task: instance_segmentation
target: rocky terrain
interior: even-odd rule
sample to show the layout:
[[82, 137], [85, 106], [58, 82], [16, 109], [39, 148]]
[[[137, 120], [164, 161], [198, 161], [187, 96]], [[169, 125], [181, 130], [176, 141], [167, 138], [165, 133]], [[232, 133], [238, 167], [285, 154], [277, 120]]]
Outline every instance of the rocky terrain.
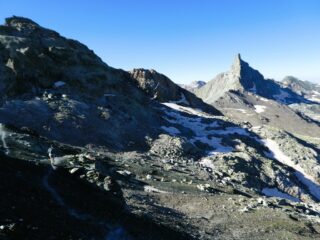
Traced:
[[290, 88], [293, 91], [303, 96], [311, 101], [320, 102], [320, 85], [318, 84], [307, 81], [303, 81], [296, 78], [292, 76], [287, 76], [282, 80], [282, 84], [286, 87]]
[[83, 44], [66, 38], [51, 30], [42, 27], [28, 18], [10, 17], [0, 29], [0, 162], [1, 196], [0, 201], [0, 239], [224, 239], [320, 239], [320, 178], [319, 156], [320, 152], [319, 126], [314, 120], [291, 107], [295, 104], [314, 104], [292, 89], [285, 87], [274, 81], [264, 79], [260, 73], [252, 69], [238, 56], [230, 72], [219, 76], [216, 82], [212, 81], [195, 91], [197, 96], [175, 84], [167, 77], [153, 70], [137, 69], [128, 72], [110, 67]]
[[[316, 120], [318, 116], [316, 110], [311, 111], [315, 115], [308, 114], [307, 110], [314, 109], [318, 109], [319, 105], [299, 94], [289, 87], [273, 80], [265, 79], [261, 73], [249, 66], [249, 64], [242, 60], [238, 54], [230, 70], [219, 75], [204, 86], [196, 90], [195, 94], [206, 102], [215, 106], [226, 115], [240, 121], [244, 119], [249, 122], [254, 126], [268, 125], [274, 127], [285, 130], [293, 134], [306, 135], [315, 137], [319, 136], [320, 129], [319, 124]], [[303, 111], [304, 108], [308, 109]]]
[[301, 95], [305, 98], [309, 100], [309, 102], [308, 103], [302, 102], [290, 105], [291, 108], [300, 113], [319, 123], [320, 121], [320, 85], [307, 81], [303, 81], [298, 79], [291, 76], [290, 78], [290, 76], [283, 79], [282, 84], [293, 91]]
[[206, 83], [206, 82], [199, 80], [198, 81], [194, 81], [189, 84], [180, 84], [181, 87], [184, 88], [189, 91], [192, 92], [197, 89], [204, 86]]

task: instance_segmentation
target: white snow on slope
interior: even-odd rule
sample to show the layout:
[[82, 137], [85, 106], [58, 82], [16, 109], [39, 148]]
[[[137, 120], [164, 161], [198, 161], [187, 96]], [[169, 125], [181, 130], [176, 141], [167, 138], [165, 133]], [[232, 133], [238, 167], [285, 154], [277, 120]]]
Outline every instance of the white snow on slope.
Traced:
[[144, 190], [145, 192], [156, 193], [168, 193], [168, 192], [161, 190], [158, 189], [152, 186], [148, 185], [146, 185], [145, 187], [144, 185]]
[[299, 180], [302, 183], [307, 187], [309, 191], [313, 196], [319, 200], [320, 200], [320, 186], [314, 178], [305, 172], [303, 168], [299, 165], [294, 163], [291, 158], [285, 155], [281, 150], [279, 146], [275, 141], [270, 139], [265, 139], [267, 140], [260, 140], [270, 151], [270, 153], [266, 153], [267, 156], [271, 158], [275, 159], [284, 164], [296, 170], [295, 175]]
[[207, 167], [213, 169], [215, 168], [213, 163], [211, 159], [207, 158], [204, 158], [199, 162], [202, 167]]
[[9, 154], [9, 149], [6, 142], [6, 133], [4, 129], [3, 124], [0, 123], [0, 135], [3, 147], [5, 149], [5, 153], [8, 154]]
[[[208, 150], [208, 155], [212, 155], [222, 153], [228, 153], [233, 151], [235, 149], [233, 147], [224, 145], [222, 142], [222, 137], [232, 134], [247, 135], [249, 134], [245, 129], [238, 127], [228, 127], [224, 129], [219, 129], [220, 125], [218, 121], [214, 119], [214, 117], [197, 110], [187, 107], [183, 107], [173, 103], [163, 103], [168, 107], [169, 107], [175, 111], [168, 111], [167, 109], [163, 109], [167, 116], [165, 118], [168, 122], [182, 126], [191, 130], [195, 135], [189, 139], [189, 142], [193, 143], [199, 142], [207, 144], [212, 150]], [[187, 113], [192, 116], [182, 114]]]
[[210, 116], [209, 116], [201, 111], [201, 110], [188, 107], [178, 105], [178, 104], [170, 102], [171, 103], [164, 103], [162, 104], [172, 109], [177, 110], [177, 111], [186, 113], [194, 115], [203, 117], [210, 118]]
[[297, 202], [301, 202], [300, 201], [299, 199], [292, 196], [288, 194], [284, 193], [280, 191], [276, 188], [263, 188], [262, 191], [263, 194], [269, 197], [277, 197], [287, 199], [291, 201]]
[[257, 113], [261, 113], [265, 111], [266, 107], [267, 106], [261, 105], [254, 105], [255, 110]]
[[227, 110], [231, 110], [238, 111], [243, 113], [247, 113], [245, 109], [237, 108], [223, 108]]
[[310, 99], [309, 97], [308, 100], [315, 102], [316, 102], [320, 103], [320, 100], [319, 95], [312, 95]]
[[264, 97], [259, 97], [260, 100], [265, 102], [269, 102], [269, 99], [263, 98]]

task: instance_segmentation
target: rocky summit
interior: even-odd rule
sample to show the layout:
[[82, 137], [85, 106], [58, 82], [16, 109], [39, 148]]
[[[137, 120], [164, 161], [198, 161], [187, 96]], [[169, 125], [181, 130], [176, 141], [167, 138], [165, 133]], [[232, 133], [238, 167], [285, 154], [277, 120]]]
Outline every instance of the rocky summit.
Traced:
[[158, 71], [139, 68], [128, 71], [113, 68], [105, 63], [89, 48], [77, 41], [69, 39], [26, 18], [14, 16], [5, 20], [5, 24], [0, 27], [0, 178], [0, 239], [40, 239], [215, 239], [320, 239], [320, 138], [320, 128], [317, 110], [320, 104], [306, 95], [310, 93], [316, 95], [318, 90], [304, 87], [298, 91], [295, 84], [282, 83], [266, 79], [237, 55], [230, 70], [219, 75], [213, 80], [191, 92], [179, 86]]

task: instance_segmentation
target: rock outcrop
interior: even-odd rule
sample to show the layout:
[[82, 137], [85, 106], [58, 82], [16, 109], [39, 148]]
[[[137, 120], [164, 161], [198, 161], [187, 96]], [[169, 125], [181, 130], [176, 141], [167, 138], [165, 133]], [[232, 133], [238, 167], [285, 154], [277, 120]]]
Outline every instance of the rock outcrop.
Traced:
[[[27, 127], [41, 135], [67, 143], [81, 145], [92, 143], [106, 145], [117, 148], [122, 148], [129, 145], [142, 147], [147, 132], [152, 135], [156, 130], [159, 118], [151, 106], [150, 100], [142, 90], [138, 88], [136, 83], [127, 72], [110, 67], [106, 64], [90, 49], [77, 41], [68, 39], [53, 31], [42, 27], [28, 19], [19, 17], [7, 18], [5, 25], [0, 27], [0, 122], [18, 127]], [[144, 132], [138, 129], [147, 129]], [[114, 126], [111, 130], [109, 126]]]
[[130, 72], [132, 77], [136, 80], [141, 89], [143, 89], [151, 98], [161, 102], [173, 102], [178, 103], [185, 106], [193, 107], [212, 114], [220, 115], [220, 112], [212, 106], [205, 103], [199, 98], [192, 93], [182, 88], [176, 84], [164, 75], [159, 73], [154, 70], [139, 69], [135, 69]]

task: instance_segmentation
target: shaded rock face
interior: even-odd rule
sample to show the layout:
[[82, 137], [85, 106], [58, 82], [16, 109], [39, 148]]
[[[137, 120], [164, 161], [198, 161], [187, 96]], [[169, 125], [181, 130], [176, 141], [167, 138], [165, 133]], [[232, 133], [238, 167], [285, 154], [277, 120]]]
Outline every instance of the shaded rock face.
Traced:
[[220, 112], [212, 106], [205, 103], [200, 99], [193, 94], [177, 85], [164, 75], [159, 73], [154, 70], [139, 69], [135, 69], [130, 72], [132, 77], [136, 80], [141, 89], [143, 89], [151, 98], [161, 102], [175, 102], [183, 105], [201, 109], [203, 111], [220, 116]]
[[232, 90], [241, 92], [246, 91], [252, 92], [266, 98], [277, 100], [288, 103], [292, 103], [303, 100], [301, 97], [289, 89], [283, 87], [278, 83], [273, 80], [268, 79], [264, 79], [263, 75], [258, 71], [250, 67], [248, 63], [242, 60], [240, 54], [238, 54], [235, 59], [233, 64], [228, 72], [223, 73], [219, 74], [216, 78], [210, 81], [204, 86], [196, 90], [195, 89], [195, 94], [201, 98], [206, 102], [213, 103], [227, 92]]
[[15, 17], [6, 19], [6, 24], [0, 27], [1, 70], [2, 74], [2, 78], [7, 80], [8, 84], [0, 89], [7, 89], [1, 94], [2, 98], [7, 97], [12, 97], [23, 94], [40, 92], [44, 88], [50, 88], [58, 81], [64, 81], [70, 88], [88, 93], [101, 93], [107, 85], [111, 86], [119, 81], [118, 73], [114, 71], [105, 64], [90, 50], [84, 45], [76, 41], [64, 38], [54, 31], [43, 28], [29, 19]]

